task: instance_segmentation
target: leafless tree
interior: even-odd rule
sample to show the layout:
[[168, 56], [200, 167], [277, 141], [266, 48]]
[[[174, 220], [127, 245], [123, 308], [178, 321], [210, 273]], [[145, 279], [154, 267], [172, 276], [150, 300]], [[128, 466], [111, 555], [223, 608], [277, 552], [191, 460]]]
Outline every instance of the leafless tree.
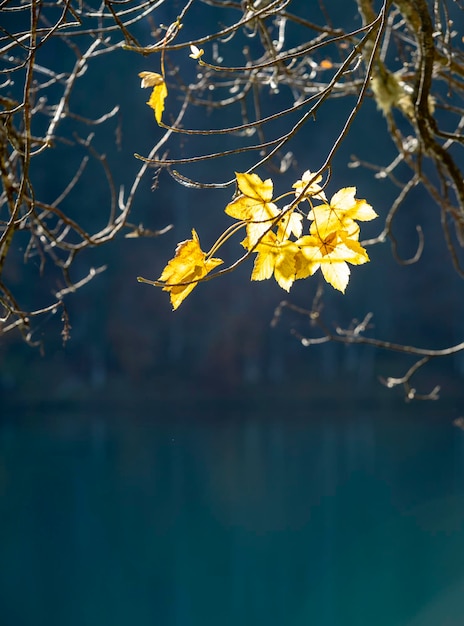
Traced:
[[[3, 83], [0, 98], [0, 169], [2, 185], [0, 200], [0, 336], [17, 328], [27, 342], [33, 343], [34, 321], [44, 315], [61, 311], [63, 319], [63, 339], [68, 339], [69, 327], [64, 297], [85, 284], [106, 268], [90, 267], [86, 275], [75, 278], [72, 273], [78, 253], [110, 241], [123, 231], [126, 236], [157, 235], [140, 225], [132, 225], [128, 220], [138, 186], [147, 166], [141, 166], [128, 193], [115, 182], [107, 157], [95, 146], [97, 134], [114, 122], [116, 145], [118, 140], [118, 106], [114, 106], [95, 119], [73, 109], [72, 96], [80, 90], [87, 71], [102, 55], [113, 55], [129, 32], [156, 10], [156, 3], [111, 2], [98, 4], [69, 0], [59, 2], [18, 0], [0, 2], [0, 69]], [[43, 283], [42, 298], [52, 291], [49, 301], [29, 309], [18, 299], [7, 275], [8, 264], [21, 254], [25, 264], [38, 265], [38, 276]], [[80, 218], [82, 211], [82, 192], [78, 186], [85, 184], [85, 172], [92, 167], [99, 167], [107, 185], [106, 206], [101, 206], [101, 229], [90, 233]], [[76, 169], [66, 181], [58, 178], [61, 189], [56, 198], [47, 198], [40, 184], [40, 174], [57, 162], [56, 150], [60, 159], [67, 159], [71, 150], [77, 161]], [[46, 282], [47, 271], [50, 266], [59, 272], [51, 285]]]

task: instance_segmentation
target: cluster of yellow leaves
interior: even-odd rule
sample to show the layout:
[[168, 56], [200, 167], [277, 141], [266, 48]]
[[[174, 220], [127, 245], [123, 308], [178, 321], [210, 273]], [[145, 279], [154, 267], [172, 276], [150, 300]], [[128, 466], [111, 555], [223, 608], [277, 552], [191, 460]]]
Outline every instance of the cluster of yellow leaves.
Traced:
[[[250, 253], [256, 254], [251, 279], [259, 281], [274, 277], [282, 288], [288, 292], [295, 280], [307, 278], [320, 269], [325, 280], [338, 290], [344, 292], [349, 281], [350, 271], [348, 264], [358, 265], [370, 261], [367, 252], [359, 242], [360, 228], [358, 222], [373, 220], [377, 215], [371, 206], [364, 200], [355, 198], [356, 187], [344, 188], [335, 193], [329, 201], [319, 183], [322, 178], [306, 171], [285, 196], [292, 195], [293, 201], [280, 209], [273, 200], [273, 184], [271, 179], [263, 180], [256, 174], [236, 173], [238, 195], [225, 208], [226, 214], [238, 220], [237, 228], [229, 230], [232, 234], [241, 227], [246, 229], [246, 237], [240, 244]], [[170, 293], [172, 307], [176, 309], [197, 284], [223, 261], [212, 256], [230, 236], [228, 230], [219, 238], [208, 253], [202, 251], [197, 233], [193, 229], [192, 238], [179, 244], [174, 257], [166, 266], [158, 281], [139, 280], [160, 286]], [[303, 223], [305, 219], [309, 224], [307, 233], [303, 235]]]
[[[350, 272], [348, 264], [363, 264], [370, 260], [366, 251], [359, 242], [359, 226], [357, 221], [373, 220], [377, 215], [367, 201], [355, 199], [356, 188], [352, 187], [341, 189], [328, 201], [319, 184], [321, 176], [316, 177], [307, 170], [293, 186], [296, 198], [292, 204], [279, 210], [272, 201], [273, 188], [271, 179], [263, 181], [255, 174], [236, 174], [238, 188], [242, 194], [226, 207], [226, 213], [246, 223], [247, 236], [242, 244], [247, 250], [257, 254], [252, 274], [252, 280], [263, 280], [274, 276], [279, 285], [288, 291], [295, 280], [310, 277], [320, 268], [326, 281], [343, 293], [348, 283]], [[302, 235], [304, 216], [310, 222], [309, 234]], [[308, 201], [310, 209], [307, 215], [300, 208], [300, 202]], [[316, 205], [315, 200], [323, 203]]]
[[[224, 261], [212, 256], [232, 234], [242, 227], [246, 229], [246, 238], [240, 243], [248, 252], [256, 254], [251, 279], [259, 281], [275, 277], [277, 283], [288, 292], [295, 280], [307, 278], [320, 269], [326, 281], [343, 293], [349, 281], [350, 271], [348, 264], [358, 265], [370, 261], [367, 252], [359, 242], [359, 221], [369, 221], [378, 216], [366, 201], [355, 197], [356, 187], [342, 188], [328, 200], [323, 189], [319, 184], [323, 177], [312, 174], [308, 169], [292, 187], [293, 191], [283, 195], [279, 199], [291, 195], [293, 201], [280, 209], [273, 198], [273, 184], [271, 179], [262, 180], [257, 174], [236, 173], [237, 197], [225, 207], [226, 214], [238, 220], [237, 227], [228, 230], [220, 236], [208, 253], [202, 251], [196, 230], [192, 230], [192, 238], [178, 244], [174, 258], [170, 260], [157, 281], [139, 278], [139, 281], [159, 286], [170, 293], [171, 304], [175, 310], [202, 279]], [[154, 110], [156, 122], [161, 124], [165, 100], [168, 94], [162, 62], [162, 73], [140, 72], [141, 88], [154, 87], [147, 104]], [[203, 64], [201, 58], [205, 51], [191, 44], [191, 58]], [[303, 234], [303, 220], [310, 222], [307, 233]], [[331, 67], [331, 61], [322, 61], [320, 66]]]

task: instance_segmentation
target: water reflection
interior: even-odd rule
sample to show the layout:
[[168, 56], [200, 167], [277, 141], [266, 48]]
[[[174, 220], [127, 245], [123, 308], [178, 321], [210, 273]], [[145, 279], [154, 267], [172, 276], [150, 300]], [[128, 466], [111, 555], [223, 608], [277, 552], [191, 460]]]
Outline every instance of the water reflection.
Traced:
[[12, 417], [0, 423], [0, 609], [4, 626], [69, 626], [134, 625], [191, 626], [228, 625], [409, 626], [461, 625], [464, 613], [464, 433], [446, 421], [407, 414], [316, 415], [273, 415], [239, 414], [222, 410], [199, 417], [186, 413], [161, 417], [64, 415]]

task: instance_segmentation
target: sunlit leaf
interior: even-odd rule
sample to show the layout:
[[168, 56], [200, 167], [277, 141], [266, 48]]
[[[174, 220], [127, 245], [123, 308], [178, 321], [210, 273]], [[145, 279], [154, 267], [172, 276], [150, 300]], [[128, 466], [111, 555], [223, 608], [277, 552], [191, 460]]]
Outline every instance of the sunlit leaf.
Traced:
[[281, 212], [275, 204], [271, 202], [273, 193], [273, 185], [270, 179], [263, 181], [255, 174], [246, 174], [236, 173], [237, 184], [241, 194], [234, 200], [226, 206], [225, 211], [228, 215], [235, 218], [246, 222], [246, 226], [248, 241], [250, 248], [254, 246], [267, 231], [273, 226], [274, 220]]
[[322, 238], [324, 238], [334, 231], [343, 230], [352, 238], [357, 238], [359, 234], [359, 227], [354, 220], [365, 221], [370, 221], [378, 216], [371, 206], [363, 199], [359, 200], [355, 198], [356, 187], [348, 187], [340, 190], [332, 196], [330, 203], [314, 206], [308, 215], [308, 219], [315, 221], [311, 227], [311, 234], [318, 235]]
[[289, 211], [285, 212], [285, 206], [284, 209], [284, 214], [281, 220], [279, 220], [278, 225], [277, 236], [280, 241], [283, 241], [293, 235], [297, 238], [301, 236], [303, 228], [302, 222], [303, 216], [299, 213], [295, 211]]
[[344, 293], [349, 280], [350, 272], [347, 262], [357, 265], [368, 262], [369, 258], [366, 251], [357, 241], [349, 238], [342, 230], [328, 234], [324, 239], [311, 235], [302, 237], [296, 242], [303, 257], [309, 265], [307, 269], [302, 259], [298, 260], [296, 271], [296, 278], [304, 278], [320, 267], [325, 280], [337, 289]]
[[[274, 232], [268, 232], [254, 249], [257, 254], [254, 265], [251, 279], [255, 281], [260, 281], [268, 279], [273, 275], [280, 287], [288, 292], [295, 279], [295, 258], [299, 250], [296, 244], [287, 240], [283, 242], [279, 242]], [[247, 241], [241, 243], [246, 247], [249, 245]]]
[[333, 209], [337, 211], [343, 211], [347, 217], [360, 221], [369, 221], [379, 216], [364, 199], [355, 199], [356, 187], [349, 187], [341, 189], [332, 196], [330, 204]]
[[206, 276], [208, 273], [223, 262], [220, 258], [206, 258], [206, 253], [201, 250], [198, 236], [194, 228], [192, 231], [192, 239], [184, 241], [179, 243], [176, 249], [174, 258], [170, 260], [164, 269], [158, 281], [164, 282], [163, 290], [169, 292], [172, 305], [175, 310], [197, 285], [199, 280]]
[[306, 235], [297, 241], [298, 251], [295, 257], [295, 279], [304, 279], [314, 274], [319, 269], [322, 256], [320, 248], [320, 240], [309, 235]]
[[343, 259], [354, 265], [358, 265], [366, 263], [370, 260], [366, 250], [358, 241], [351, 238], [343, 232], [339, 232], [338, 235], [337, 254], [341, 255]]
[[289, 291], [295, 279], [296, 263], [296, 255], [299, 251], [297, 245], [287, 241], [280, 244], [279, 245], [280, 250], [275, 263], [274, 276], [277, 282], [282, 289]]
[[164, 78], [160, 73], [146, 72], [139, 72], [139, 77], [142, 78], [141, 88], [154, 87], [147, 103], [154, 111], [156, 120], [159, 125], [161, 122], [162, 114], [164, 110], [164, 101], [168, 94], [167, 87]]
[[349, 282], [350, 268], [346, 262], [339, 259], [326, 258], [326, 262], [321, 264], [321, 271], [324, 277], [324, 279], [336, 289], [344, 293]]
[[251, 280], [258, 281], [269, 279], [273, 274], [275, 266], [275, 262], [277, 254], [277, 249], [275, 255], [273, 252], [273, 247], [269, 246], [257, 246], [260, 248], [256, 257], [255, 260], [251, 277]]
[[240, 192], [246, 196], [265, 202], [269, 202], [272, 200], [273, 192], [273, 184], [271, 179], [261, 180], [259, 176], [255, 174], [240, 173], [236, 172], [236, 179]]
[[310, 214], [313, 221], [310, 227], [310, 233], [318, 238], [323, 239], [335, 232], [339, 231], [343, 231], [350, 237], [354, 239], [359, 239], [360, 228], [357, 222], [340, 214], [332, 209], [330, 205], [325, 204], [314, 207]]
[[327, 201], [326, 195], [318, 183], [322, 180], [322, 176], [318, 175], [309, 185], [309, 183], [315, 176], [310, 170], [306, 170], [303, 174], [301, 179], [295, 182], [292, 187], [295, 189], [295, 194], [298, 198], [304, 190], [304, 198], [307, 199], [312, 198], [324, 201]]

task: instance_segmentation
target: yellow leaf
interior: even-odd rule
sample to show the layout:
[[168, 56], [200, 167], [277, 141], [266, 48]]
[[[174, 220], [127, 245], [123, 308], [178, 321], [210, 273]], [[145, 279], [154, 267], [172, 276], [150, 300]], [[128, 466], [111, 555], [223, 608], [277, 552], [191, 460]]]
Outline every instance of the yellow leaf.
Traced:
[[311, 256], [308, 254], [304, 255], [300, 248], [295, 257], [295, 279], [303, 279], [307, 278], [312, 275], [319, 269], [320, 265], [319, 258], [320, 256], [318, 248], [313, 248], [315, 253], [313, 258], [307, 258]]
[[262, 250], [258, 252], [255, 260], [253, 269], [251, 277], [251, 280], [256, 281], [260, 281], [265, 280], [271, 278], [274, 271], [275, 265], [275, 261], [276, 255], [270, 250], [263, 251]]
[[301, 236], [303, 227], [302, 222], [303, 215], [294, 211], [289, 212], [288, 210], [285, 214], [285, 206], [284, 208], [284, 214], [282, 218], [278, 224], [277, 236], [279, 241], [283, 241], [293, 235], [297, 238]]
[[359, 200], [355, 199], [356, 187], [350, 187], [341, 189], [332, 196], [330, 204], [334, 211], [341, 212], [346, 216], [354, 220], [363, 221], [369, 221], [379, 216], [377, 214], [373, 209], [364, 199]]
[[221, 259], [215, 258], [206, 259], [206, 253], [201, 250], [198, 235], [193, 228], [192, 233], [193, 238], [179, 243], [176, 249], [174, 258], [170, 260], [164, 269], [159, 279], [160, 281], [166, 283], [162, 290], [170, 292], [170, 298], [174, 311], [181, 303], [191, 292], [202, 278], [203, 278], [212, 270], [223, 262]]
[[156, 120], [159, 125], [161, 122], [162, 114], [164, 110], [164, 101], [167, 96], [167, 91], [166, 84], [163, 82], [162, 84], [155, 86], [153, 90], [149, 100], [147, 103], [154, 111]]
[[238, 187], [243, 195], [265, 202], [269, 202], [272, 200], [273, 190], [273, 184], [271, 179], [261, 180], [259, 176], [255, 174], [240, 173], [236, 172], [236, 176]]
[[[295, 258], [299, 251], [295, 243], [289, 241], [279, 242], [276, 237], [275, 233], [271, 232], [265, 235], [259, 244], [254, 248], [257, 255], [252, 273], [251, 280], [258, 281], [269, 279], [273, 274], [280, 287], [288, 292], [295, 279]], [[246, 246], [246, 241], [242, 243]]]
[[356, 187], [349, 187], [340, 190], [332, 196], [330, 203], [314, 206], [308, 215], [308, 219], [314, 220], [311, 229], [311, 234], [318, 235], [323, 239], [335, 231], [344, 230], [351, 238], [358, 238], [359, 234], [359, 227], [354, 220], [369, 221], [377, 217], [377, 215], [371, 206], [364, 200], [359, 200], [355, 199]]
[[319, 250], [321, 254], [320, 265], [322, 273], [326, 281], [336, 289], [344, 293], [349, 280], [350, 271], [346, 261], [346, 256], [352, 256], [349, 250], [347, 255], [344, 248], [343, 251], [339, 245], [339, 240], [337, 234], [331, 234], [327, 239], [319, 242]]
[[270, 230], [276, 218], [281, 212], [275, 204], [271, 202], [273, 191], [272, 181], [270, 179], [263, 181], [255, 174], [246, 174], [236, 173], [237, 184], [241, 194], [234, 200], [226, 206], [225, 211], [229, 216], [246, 222], [246, 227], [249, 247], [252, 248], [266, 232]]
[[276, 259], [274, 272], [274, 276], [277, 282], [282, 289], [289, 291], [295, 279], [296, 267], [296, 256], [299, 251], [298, 247], [293, 242], [285, 242], [279, 245], [280, 251]]
[[241, 195], [226, 206], [225, 212], [230, 216], [251, 224], [264, 224], [263, 233], [272, 226], [273, 218], [279, 215], [280, 211], [274, 203], [268, 202], [263, 202], [259, 200]]
[[343, 231], [350, 237], [354, 239], [359, 239], [360, 226], [355, 221], [350, 218], [344, 217], [332, 209], [330, 205], [325, 204], [314, 207], [310, 213], [310, 217], [313, 221], [310, 227], [310, 231], [311, 235], [324, 239], [334, 232]]
[[331, 260], [321, 265], [321, 270], [325, 280], [335, 288], [343, 293], [345, 292], [347, 285], [349, 281], [350, 271], [349, 267], [346, 262], [338, 260]]
[[161, 122], [162, 114], [164, 110], [164, 101], [168, 94], [166, 83], [162, 75], [150, 72], [141, 72], [138, 77], [142, 78], [141, 88], [153, 87], [153, 90], [147, 103], [154, 111], [156, 120], [159, 125]]
[[362, 264], [368, 262], [369, 258], [364, 248], [356, 241], [347, 236], [344, 231], [336, 231], [323, 238], [311, 235], [302, 237], [296, 242], [303, 258], [308, 263], [307, 267], [301, 257], [297, 258], [296, 273], [296, 278], [304, 278], [313, 273], [320, 267], [325, 280], [335, 288], [344, 293], [349, 280], [350, 272], [347, 262], [354, 264]]
[[338, 233], [339, 241], [337, 248], [337, 254], [343, 255], [343, 259], [354, 265], [364, 264], [370, 260], [366, 251], [357, 240], [355, 240], [349, 237], [343, 232]]
[[310, 170], [306, 170], [303, 174], [301, 179], [295, 182], [292, 187], [296, 190], [295, 193], [296, 197], [300, 196], [300, 195], [305, 189], [304, 196], [305, 199], [313, 198], [321, 200], [326, 202], [327, 200], [326, 196], [324, 192], [318, 183], [322, 180], [322, 176], [320, 175], [313, 180], [308, 187], [308, 183], [314, 178], [314, 174]]
[[311, 275], [319, 268], [321, 259], [323, 255], [321, 251], [322, 241], [318, 238], [310, 235], [306, 235], [295, 241], [300, 251], [297, 257], [296, 274], [296, 278], [305, 278], [310, 275]]

